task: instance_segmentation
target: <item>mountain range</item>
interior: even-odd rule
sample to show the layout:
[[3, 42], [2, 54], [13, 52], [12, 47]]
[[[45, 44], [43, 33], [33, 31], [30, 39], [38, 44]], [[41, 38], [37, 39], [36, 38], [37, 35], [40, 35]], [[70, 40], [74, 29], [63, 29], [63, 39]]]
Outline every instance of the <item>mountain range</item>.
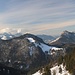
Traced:
[[[59, 56], [62, 55], [64, 56], [65, 54], [65, 49], [63, 48], [62, 47], [63, 44], [70, 44], [68, 43], [74, 44], [75, 42], [75, 33], [73, 32], [64, 31], [58, 38], [50, 43], [49, 44], [42, 40], [45, 38], [41, 39], [43, 38], [40, 38], [40, 36], [36, 36], [32, 34], [26, 33], [28, 34], [21, 35], [23, 34], [18, 34], [14, 35], [6, 33], [0, 35], [1, 39], [0, 40], [0, 63], [4, 64], [5, 66], [10, 67], [17, 69], [23, 70], [27, 70], [29, 71], [29, 75], [30, 75], [36, 71], [41, 67], [45, 65], [50, 63], [50, 62], [54, 61], [56, 62]], [[58, 47], [59, 45], [60, 47], [60, 48]], [[46, 36], [45, 34], [44, 37]], [[33, 69], [34, 67], [34, 71]], [[49, 36], [48, 37], [49, 39]], [[47, 40], [47, 37], [46, 38]]]
[[[43, 39], [44, 42], [52, 45], [57, 45], [70, 44], [70, 43], [74, 44], [75, 42], [75, 33], [74, 32], [64, 31], [63, 31], [59, 37], [55, 37], [50, 35], [35, 35], [38, 37], [42, 39]], [[0, 39], [3, 40], [8, 40], [13, 38], [18, 37], [24, 34], [20, 33], [13, 34], [5, 32], [0, 34]]]
[[18, 37], [22, 35], [22, 33], [10, 34], [12, 33], [3, 32], [5, 33], [0, 33], [0, 39], [3, 40], [8, 40], [13, 38]]
[[[0, 34], [0, 39], [4, 40], [8, 40], [13, 38], [18, 37], [24, 34], [20, 33], [18, 33], [14, 34], [6, 32]], [[35, 35], [37, 36], [42, 39], [44, 39], [42, 40], [46, 43], [49, 43], [57, 38], [50, 35]]]

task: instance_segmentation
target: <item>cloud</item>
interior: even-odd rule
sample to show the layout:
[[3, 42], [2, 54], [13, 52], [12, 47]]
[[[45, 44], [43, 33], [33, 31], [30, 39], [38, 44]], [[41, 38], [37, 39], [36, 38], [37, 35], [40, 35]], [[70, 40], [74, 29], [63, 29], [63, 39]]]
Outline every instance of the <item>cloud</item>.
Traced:
[[[75, 14], [75, 2], [74, 0], [70, 1], [72, 0], [62, 0], [64, 1], [58, 0], [7, 0], [7, 3], [6, 1], [2, 2], [3, 3], [5, 4], [5, 6], [3, 5], [4, 6], [1, 5], [3, 9], [5, 10], [1, 12], [0, 10], [0, 27], [1, 27], [0, 29], [8, 27], [9, 28], [13, 28], [17, 29], [20, 28], [24, 30], [24, 31], [33, 32], [43, 31], [44, 30], [56, 28], [61, 28], [65, 26], [70, 26], [74, 24], [75, 24], [75, 16], [74, 18]], [[1, 1], [0, 3], [1, 4]]]
[[17, 29], [5, 28], [6, 29], [2, 29], [1, 28], [0, 33], [11, 33], [12, 34], [21, 33], [21, 29], [19, 29], [21, 28]]
[[40, 32], [43, 31], [51, 29], [62, 28], [68, 26], [70, 26], [75, 25], [75, 20], [70, 20], [68, 21], [61, 22], [59, 23], [47, 24], [43, 24], [40, 26], [38, 25], [34, 27], [31, 27], [32, 30], [30, 32], [36, 33], [40, 31]]
[[[15, 19], [18, 18], [16, 19], [20, 18], [23, 19], [21, 18], [25, 19], [29, 18], [27, 19], [31, 18], [29, 19], [33, 18], [34, 20], [36, 18], [37, 19], [45, 17], [44, 18], [46, 17], [47, 19], [48, 15], [50, 17], [52, 17], [59, 16], [57, 17], [62, 16], [64, 15], [64, 16], [68, 14], [69, 14], [71, 13], [67, 13], [67, 12], [73, 9], [65, 10], [72, 7], [74, 7], [71, 3], [71, 5], [66, 4], [68, 5], [64, 4], [64, 5], [61, 3], [57, 3], [56, 1], [56, 4], [54, 0], [53, 2], [49, 0], [46, 1], [44, 0], [39, 1], [41, 0], [32, 0], [34, 1], [29, 0], [26, 2], [21, 2], [20, 6], [18, 1], [18, 5], [15, 4], [14, 1], [10, 0], [13, 2], [11, 7], [11, 5], [7, 5], [10, 7], [9, 10], [1, 14], [0, 17], [2, 15], [1, 19], [3, 16], [3, 20], [5, 18], [9, 19], [12, 18], [10, 19], [15, 18]], [[25, 0], [21, 0], [23, 1]], [[56, 0], [58, 1], [60, 0]], [[10, 2], [9, 4], [11, 4]]]

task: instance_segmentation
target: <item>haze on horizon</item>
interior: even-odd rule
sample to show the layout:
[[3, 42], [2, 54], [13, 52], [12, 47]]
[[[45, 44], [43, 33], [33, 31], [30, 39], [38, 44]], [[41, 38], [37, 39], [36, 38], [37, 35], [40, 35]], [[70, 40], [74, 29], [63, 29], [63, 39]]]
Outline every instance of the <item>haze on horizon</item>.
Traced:
[[21, 31], [21, 29], [23, 33], [29, 32], [35, 34], [44, 34], [55, 35], [59, 34], [63, 31], [66, 30], [71, 31], [75, 31], [75, 0], [0, 0], [0, 32], [7, 31], [9, 30], [10, 32], [12, 28], [12, 30], [14, 30], [18, 29], [16, 30]]

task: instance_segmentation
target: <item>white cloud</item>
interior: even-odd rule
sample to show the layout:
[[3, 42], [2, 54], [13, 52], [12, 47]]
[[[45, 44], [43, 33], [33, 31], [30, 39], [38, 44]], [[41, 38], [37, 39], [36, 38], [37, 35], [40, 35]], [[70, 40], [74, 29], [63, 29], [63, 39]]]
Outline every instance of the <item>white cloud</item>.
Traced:
[[21, 33], [21, 29], [19, 29], [21, 28], [17, 29], [5, 28], [6, 29], [2, 29], [1, 28], [0, 33], [11, 33], [12, 34]]
[[62, 28], [68, 26], [75, 25], [75, 20], [71, 20], [62, 22], [58, 23], [48, 24], [43, 24], [40, 26], [38, 25], [34, 27], [31, 27], [32, 30], [30, 32], [36, 33], [40, 31], [40, 32], [43, 31], [51, 29]]
[[0, 29], [8, 27], [8, 28], [12, 28], [19, 29], [17, 28], [26, 29], [23, 31], [31, 32], [32, 30], [36, 32], [36, 31], [40, 31], [49, 29], [50, 27], [50, 29], [57, 28], [61, 27], [68, 26], [75, 24], [75, 16], [74, 18], [75, 14], [75, 4], [73, 2], [75, 1], [67, 0], [62, 0], [64, 1], [58, 0], [9, 0], [11, 1], [7, 2], [7, 6], [6, 4], [7, 10], [3, 11], [5, 12], [0, 13]]

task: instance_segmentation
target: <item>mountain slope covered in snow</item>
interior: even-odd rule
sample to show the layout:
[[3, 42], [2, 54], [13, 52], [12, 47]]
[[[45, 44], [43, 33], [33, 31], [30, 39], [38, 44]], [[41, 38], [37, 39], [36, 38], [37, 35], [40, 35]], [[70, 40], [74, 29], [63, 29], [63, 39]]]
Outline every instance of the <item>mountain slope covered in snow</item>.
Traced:
[[[64, 67], [62, 63], [61, 65], [52, 67], [51, 69], [50, 67], [51, 73], [51, 75], [72, 75], [65, 69], [65, 65]], [[44, 72], [43, 70], [43, 73], [40, 73], [40, 69], [39, 71], [31, 75], [43, 75]]]

